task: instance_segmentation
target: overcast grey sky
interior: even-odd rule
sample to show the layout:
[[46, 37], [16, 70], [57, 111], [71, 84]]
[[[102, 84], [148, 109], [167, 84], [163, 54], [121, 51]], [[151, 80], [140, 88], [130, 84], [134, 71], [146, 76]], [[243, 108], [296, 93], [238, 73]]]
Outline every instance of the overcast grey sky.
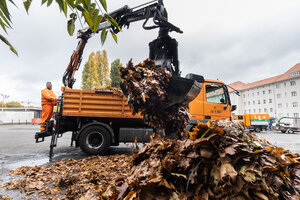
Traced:
[[[171, 33], [172, 37], [176, 38], [179, 43], [179, 57], [182, 74], [193, 73], [201, 74], [206, 78], [219, 79], [228, 84], [235, 81], [252, 82], [283, 73], [296, 64], [300, 62], [300, 0], [190, 0], [186, 1], [178, 0], [164, 0], [169, 16], [169, 21], [184, 30], [184, 34]], [[56, 3], [48, 7], [40, 5], [41, 0], [34, 0], [28, 16], [21, 5], [18, 9], [10, 5], [13, 23], [13, 29], [8, 31], [8, 36], [1, 32], [18, 49], [19, 57], [14, 56], [5, 44], [0, 43], [0, 93], [10, 95], [8, 101], [32, 101], [31, 105], [40, 105], [40, 92], [45, 86], [45, 81], [52, 81], [54, 93], [59, 97], [62, 84], [61, 79], [71, 55], [77, 44], [76, 33], [72, 38], [68, 34], [66, 28], [67, 19], [59, 12]], [[114, 43], [113, 39], [109, 36], [103, 47], [100, 41], [100, 35], [94, 35], [89, 41], [85, 49], [81, 68], [76, 74], [77, 80], [73, 88], [80, 88], [82, 68], [91, 52], [106, 49], [110, 63], [119, 57], [124, 65], [132, 58], [135, 64], [148, 57], [148, 43], [157, 37], [157, 30], [146, 31], [142, 29], [141, 23], [136, 23], [118, 34], [118, 44]], [[126, 5], [134, 7], [148, 0], [107, 0], [109, 12]], [[75, 30], [82, 28], [78, 22]]]

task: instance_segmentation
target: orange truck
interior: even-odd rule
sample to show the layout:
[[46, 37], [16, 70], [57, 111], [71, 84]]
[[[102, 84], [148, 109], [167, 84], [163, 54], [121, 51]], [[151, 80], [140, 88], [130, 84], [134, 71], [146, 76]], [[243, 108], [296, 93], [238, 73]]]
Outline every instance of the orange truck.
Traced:
[[251, 131], [259, 132], [263, 130], [267, 130], [269, 125], [270, 118], [269, 114], [245, 114], [243, 115], [235, 115], [233, 116], [234, 120], [242, 121], [244, 125], [245, 128], [250, 130]]
[[[55, 120], [51, 120], [47, 122], [47, 135], [42, 132], [37, 132], [35, 136], [36, 142], [44, 141], [46, 135], [52, 136], [50, 147], [50, 161], [53, 154], [53, 148], [57, 143], [57, 138], [66, 132], [72, 131], [72, 141], [84, 151], [89, 154], [102, 154], [107, 150], [109, 146], [117, 145], [121, 142], [132, 142], [136, 139], [140, 142], [148, 142], [149, 136], [153, 131], [151, 127], [147, 125], [139, 115], [133, 116], [127, 104], [127, 99], [123, 94], [128, 93], [123, 89], [123, 93], [114, 89], [106, 90], [78, 90], [72, 89], [75, 79], [75, 73], [79, 68], [82, 58], [83, 51], [88, 40], [92, 37], [93, 33], [99, 33], [103, 34], [107, 33], [108, 29], [116, 35], [122, 27], [128, 27], [131, 23], [144, 20], [142, 27], [146, 30], [159, 29], [158, 33], [158, 37], [149, 43], [149, 59], [154, 60], [157, 67], [161, 67], [169, 71], [172, 75], [166, 91], [168, 98], [168, 106], [176, 104], [185, 105], [189, 105], [191, 117], [191, 123], [187, 128], [187, 132], [196, 124], [198, 120], [203, 121], [230, 118], [231, 112], [236, 106], [231, 106], [227, 87], [222, 81], [208, 80], [204, 80], [203, 76], [192, 74], [188, 74], [185, 78], [181, 77], [181, 71], [179, 67], [178, 52], [178, 42], [168, 34], [171, 32], [183, 33], [183, 31], [168, 21], [168, 16], [162, 0], [156, 0], [131, 8], [124, 6], [117, 10], [110, 13], [111, 20], [107, 21], [101, 21], [97, 30], [88, 28], [79, 30], [77, 36], [80, 40], [76, 49], [73, 53], [63, 77], [63, 82], [64, 86], [60, 100], [58, 104], [58, 110], [55, 114]], [[153, 20], [154, 26], [148, 23], [150, 18]], [[117, 23], [111, 23], [113, 18]]]
[[[132, 115], [131, 111], [127, 103], [127, 99], [121, 91], [115, 88], [96, 90], [87, 90], [73, 89], [62, 87], [62, 95], [58, 102], [57, 109], [55, 113], [55, 118], [52, 123], [47, 123], [47, 131], [51, 132], [55, 132], [60, 135], [67, 132], [72, 132], [71, 145], [75, 141], [75, 146], [81, 148], [86, 154], [102, 154], [111, 146], [117, 146], [121, 143], [132, 142], [136, 140], [139, 142], [148, 142], [153, 129], [146, 123], [145, 123], [140, 115]], [[194, 100], [188, 104], [191, 117], [190, 125], [188, 125], [186, 130], [190, 131], [193, 126], [197, 124], [198, 121], [205, 122], [213, 120], [227, 119], [231, 119], [231, 111], [237, 107], [231, 104], [227, 87], [222, 81], [206, 79], [199, 75], [189, 74], [188, 77], [197, 80], [202, 87], [202, 90]], [[45, 138], [36, 138], [36, 142], [42, 142]], [[55, 147], [57, 138], [53, 137], [53, 144]]]

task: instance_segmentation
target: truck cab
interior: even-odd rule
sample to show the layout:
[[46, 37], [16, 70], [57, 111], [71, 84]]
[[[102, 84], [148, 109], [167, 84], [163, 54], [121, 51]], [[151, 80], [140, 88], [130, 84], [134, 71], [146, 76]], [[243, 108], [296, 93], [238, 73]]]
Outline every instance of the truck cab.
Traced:
[[191, 124], [195, 124], [198, 121], [204, 122], [218, 120], [227, 119], [231, 119], [232, 111], [236, 110], [236, 105], [231, 105], [230, 97], [229, 96], [228, 89], [225, 83], [221, 81], [217, 80], [209, 79], [205, 79], [201, 76], [193, 74], [188, 74], [186, 77], [196, 80], [200, 83], [202, 87], [201, 91], [197, 97], [193, 101], [189, 103], [189, 111], [191, 115]]

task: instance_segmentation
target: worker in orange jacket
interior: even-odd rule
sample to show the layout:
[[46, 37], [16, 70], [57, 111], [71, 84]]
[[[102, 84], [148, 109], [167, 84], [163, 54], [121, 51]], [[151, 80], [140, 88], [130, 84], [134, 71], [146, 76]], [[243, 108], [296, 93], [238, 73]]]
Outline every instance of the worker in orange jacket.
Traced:
[[51, 82], [47, 82], [46, 84], [46, 88], [41, 92], [41, 98], [42, 112], [42, 116], [41, 120], [40, 129], [41, 132], [45, 132], [46, 130], [46, 121], [51, 119], [51, 118], [53, 114], [53, 108], [55, 104], [56, 106], [57, 99], [53, 91], [52, 90], [52, 84]]

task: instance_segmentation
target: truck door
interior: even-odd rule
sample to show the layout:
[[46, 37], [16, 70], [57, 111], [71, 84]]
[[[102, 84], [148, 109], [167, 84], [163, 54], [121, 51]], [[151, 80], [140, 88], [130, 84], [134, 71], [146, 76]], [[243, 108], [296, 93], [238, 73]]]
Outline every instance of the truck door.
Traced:
[[[189, 103], [189, 111], [191, 115], [191, 121], [193, 120], [200, 121], [204, 120], [204, 110], [203, 112], [204, 106], [204, 94], [205, 92], [204, 83], [200, 83], [202, 87], [201, 91], [198, 95], [193, 101]], [[197, 123], [196, 121], [195, 123]]]
[[206, 82], [205, 84], [204, 105], [204, 118], [208, 120], [213, 120], [230, 119], [231, 115], [231, 109], [229, 97], [226, 89], [224, 85], [220, 83], [214, 83]]

